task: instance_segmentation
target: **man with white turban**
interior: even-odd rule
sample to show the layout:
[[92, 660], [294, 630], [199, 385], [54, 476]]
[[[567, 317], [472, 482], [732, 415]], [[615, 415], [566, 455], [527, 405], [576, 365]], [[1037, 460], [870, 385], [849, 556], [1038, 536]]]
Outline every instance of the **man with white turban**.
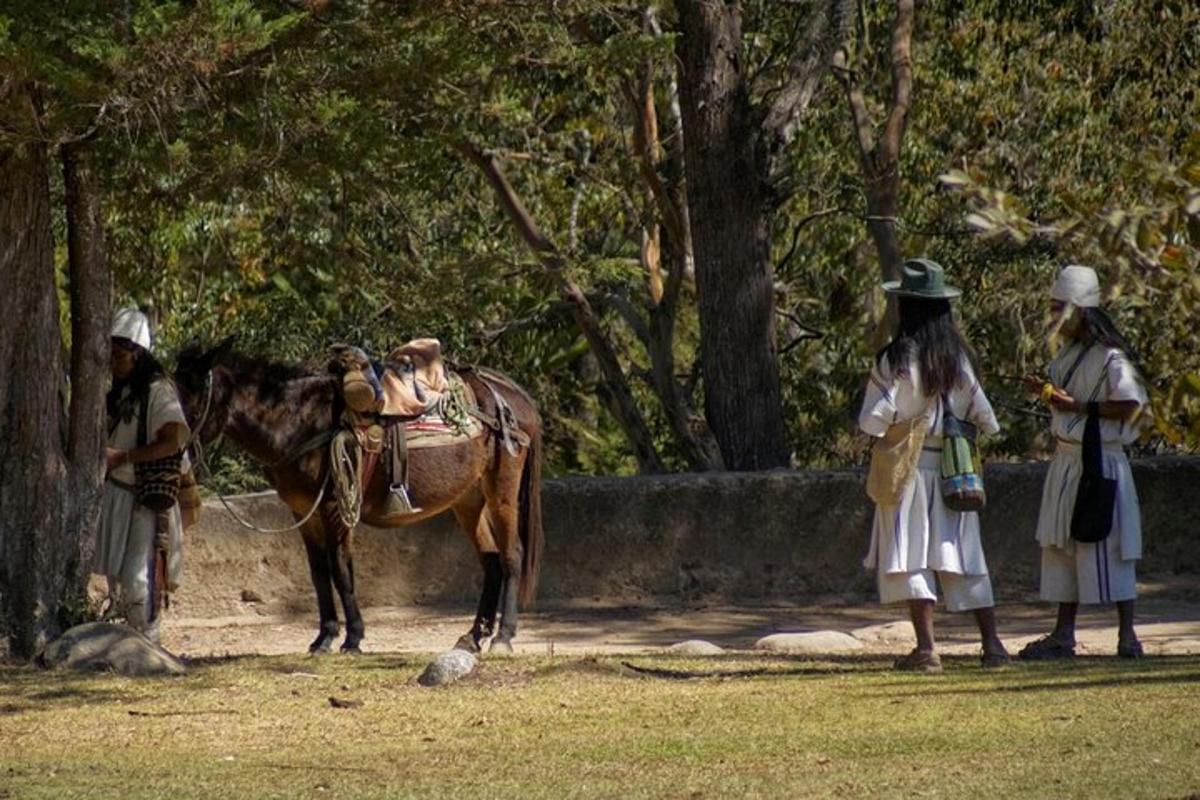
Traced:
[[[111, 331], [112, 387], [107, 395], [108, 437], [106, 453], [106, 477], [93, 571], [107, 576], [112, 610], [124, 615], [127, 623], [157, 642], [160, 626], [154, 591], [156, 581], [171, 590], [179, 583], [181, 569], [182, 526], [179, 505], [158, 513], [136, 502], [134, 492], [136, 477], [133, 464], [159, 460], [178, 454], [184, 447], [190, 434], [175, 388], [149, 350], [151, 345], [150, 324], [144, 313], [128, 307], [116, 312]], [[157, 564], [155, 537], [162, 526], [168, 542], [166, 565]], [[139, 415], [146, 415], [145, 442], [138, 442]], [[155, 574], [165, 566], [165, 575]]]
[[[1079, 604], [1116, 604], [1119, 617], [1119, 656], [1137, 657], [1143, 654], [1133, 626], [1136, 591], [1136, 564], [1142, 553], [1140, 509], [1131, 469], [1123, 447], [1138, 439], [1137, 419], [1148, 401], [1135, 364], [1136, 354], [1100, 306], [1100, 284], [1094, 269], [1073, 264], [1061, 270], [1052, 288], [1050, 308], [1065, 344], [1049, 366], [1048, 379], [1026, 378], [1027, 388], [1049, 404], [1056, 450], [1046, 477], [1037, 528], [1037, 539], [1042, 549], [1040, 598], [1058, 604], [1058, 619], [1052, 633], [1027, 645], [1019, 655], [1026, 659], [1068, 658], [1075, 654], [1075, 619]], [[1082, 542], [1071, 537], [1072, 520], [1083, 467], [1082, 446], [1089, 405], [1099, 417], [1103, 477], [1116, 480], [1116, 499], [1109, 535], [1099, 542]]]

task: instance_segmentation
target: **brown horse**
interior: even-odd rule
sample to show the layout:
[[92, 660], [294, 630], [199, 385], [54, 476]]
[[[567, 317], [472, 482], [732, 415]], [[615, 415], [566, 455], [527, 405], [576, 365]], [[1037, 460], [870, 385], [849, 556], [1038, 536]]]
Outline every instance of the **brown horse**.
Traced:
[[[500, 420], [506, 406], [530, 443], [509, 449], [497, 427], [486, 425], [484, 435], [451, 445], [410, 451], [408, 480], [415, 513], [386, 516], [382, 512], [389, 487], [385, 469], [377, 469], [363, 491], [360, 519], [379, 528], [409, 525], [451, 509], [483, 563], [483, 587], [474, 624], [455, 646], [477, 652], [494, 631], [498, 612], [501, 625], [491, 644], [492, 651], [509, 651], [517, 629], [518, 605], [529, 605], [535, 594], [543, 545], [540, 499], [541, 423], [533, 400], [518, 385], [495, 371], [471, 368], [459, 372], [474, 393], [483, 418]], [[299, 522], [314, 509], [330, 470], [328, 446], [311, 446], [335, 428], [343, 410], [339, 378], [233, 353], [228, 340], [206, 352], [194, 343], [179, 354], [175, 379], [186, 415], [198, 441], [206, 444], [223, 434], [264, 466], [268, 479]], [[320, 628], [309, 652], [328, 652], [340, 629], [332, 590], [337, 590], [347, 622], [342, 652], [357, 652], [365, 630], [355, 594], [351, 531], [343, 524], [333, 492], [328, 491], [311, 517], [301, 527], [319, 610]]]

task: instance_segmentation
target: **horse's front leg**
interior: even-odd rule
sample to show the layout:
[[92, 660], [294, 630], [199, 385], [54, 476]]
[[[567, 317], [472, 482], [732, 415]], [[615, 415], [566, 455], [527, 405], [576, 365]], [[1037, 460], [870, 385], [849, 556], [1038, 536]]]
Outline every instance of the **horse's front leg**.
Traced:
[[316, 593], [319, 613], [319, 633], [308, 648], [310, 653], [329, 653], [333, 642], [339, 634], [339, 624], [332, 591], [329, 558], [324, 542], [324, 531], [319, 522], [310, 521], [304, 528], [303, 537], [310, 568], [311, 579]]
[[341, 646], [342, 653], [360, 653], [360, 642], [364, 637], [365, 627], [355, 594], [352, 559], [351, 536], [339, 522], [336, 529], [339, 535], [335, 538], [331, 537], [328, 550], [328, 555], [333, 582], [338, 592], [346, 621], [346, 636]]

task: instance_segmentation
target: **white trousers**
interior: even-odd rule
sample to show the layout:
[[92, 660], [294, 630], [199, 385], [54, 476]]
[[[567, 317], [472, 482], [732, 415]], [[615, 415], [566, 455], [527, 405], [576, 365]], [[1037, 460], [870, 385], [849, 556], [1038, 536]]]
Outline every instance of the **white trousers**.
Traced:
[[941, 584], [947, 609], [953, 613], [995, 606], [989, 575], [966, 575], [925, 569], [907, 573], [892, 573], [878, 572], [878, 585], [881, 603], [886, 605], [916, 600], [937, 601], [937, 582]]

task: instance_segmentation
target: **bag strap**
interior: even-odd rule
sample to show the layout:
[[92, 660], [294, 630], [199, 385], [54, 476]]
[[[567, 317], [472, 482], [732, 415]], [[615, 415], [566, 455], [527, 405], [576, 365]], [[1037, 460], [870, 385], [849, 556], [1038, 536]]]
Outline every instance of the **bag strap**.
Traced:
[[138, 399], [136, 446], [141, 447], [145, 446], [148, 441], [147, 435], [149, 396], [149, 386], [140, 395]]
[[1068, 370], [1065, 374], [1060, 386], [1065, 390], [1081, 363], [1083, 359], [1090, 350], [1091, 345], [1087, 345], [1082, 347], [1076, 358]]
[[1099, 402], [1092, 401], [1087, 403], [1086, 420], [1082, 444], [1082, 464], [1084, 473], [1097, 478], [1103, 477], [1102, 451], [1099, 416]]

